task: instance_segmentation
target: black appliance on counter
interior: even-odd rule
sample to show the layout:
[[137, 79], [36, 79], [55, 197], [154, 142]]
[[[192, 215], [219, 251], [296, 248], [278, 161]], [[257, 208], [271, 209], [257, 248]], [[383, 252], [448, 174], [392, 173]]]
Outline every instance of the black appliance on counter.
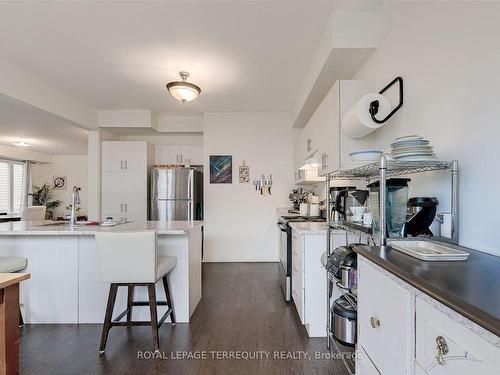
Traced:
[[407, 218], [404, 229], [404, 237], [410, 236], [415, 237], [420, 235], [433, 236], [430, 226], [434, 220], [436, 215], [437, 207], [439, 203], [438, 199], [434, 197], [416, 197], [408, 199], [408, 205]]
[[[356, 332], [357, 306], [353, 298], [345, 294], [333, 302], [330, 312], [330, 325], [333, 336], [341, 343], [345, 345], [354, 346], [356, 342]], [[327, 270], [335, 277], [337, 286], [346, 293], [357, 287], [357, 253], [353, 251], [353, 247], [361, 244], [352, 244], [348, 246], [340, 246], [333, 250], [332, 254], [328, 256], [327, 265]], [[328, 288], [332, 292], [334, 288]], [[329, 295], [329, 300], [332, 296], [333, 295]]]
[[280, 230], [280, 250], [279, 254], [280, 262], [280, 284], [287, 304], [292, 302], [291, 292], [292, 288], [292, 230], [289, 223], [294, 222], [325, 222], [325, 218], [321, 217], [313, 217], [296, 215], [294, 216], [280, 216], [277, 223]]

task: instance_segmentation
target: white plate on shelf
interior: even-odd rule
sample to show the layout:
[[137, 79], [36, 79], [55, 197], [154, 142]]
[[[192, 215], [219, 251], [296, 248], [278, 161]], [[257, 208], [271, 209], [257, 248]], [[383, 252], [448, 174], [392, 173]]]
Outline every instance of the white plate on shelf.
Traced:
[[423, 156], [435, 156], [434, 152], [432, 151], [425, 151], [423, 152], [420, 151], [416, 152], [407, 152], [394, 155], [393, 153], [393, 158], [402, 158], [406, 157]]
[[396, 137], [395, 140], [397, 142], [411, 140], [421, 140], [425, 139], [421, 136], [417, 135], [406, 135], [408, 136], [404, 136]]
[[408, 148], [410, 149], [400, 150], [393, 150], [391, 153], [392, 156], [396, 156], [410, 154], [433, 154], [434, 150], [431, 148]]
[[371, 162], [378, 161], [382, 155], [383, 153], [382, 151], [378, 150], [363, 150], [359, 151], [353, 152], [349, 154], [352, 161], [355, 162]]
[[425, 146], [429, 145], [430, 142], [427, 140], [424, 139], [420, 140], [414, 140], [400, 141], [392, 143], [391, 146], [393, 149], [398, 148], [414, 146]]
[[412, 157], [397, 158], [393, 158], [393, 160], [400, 161], [430, 161], [437, 160], [439, 159], [435, 156], [410, 156]]

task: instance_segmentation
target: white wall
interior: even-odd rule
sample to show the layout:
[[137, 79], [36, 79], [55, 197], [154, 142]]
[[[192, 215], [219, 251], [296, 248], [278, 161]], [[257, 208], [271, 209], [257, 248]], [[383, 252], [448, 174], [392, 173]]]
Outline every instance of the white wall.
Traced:
[[[204, 261], [213, 262], [240, 261], [278, 261], [278, 231], [276, 223], [276, 207], [289, 206], [288, 193], [293, 184], [294, 157], [293, 152], [295, 130], [290, 129], [289, 113], [205, 113], [204, 118], [205, 199], [205, 222]], [[209, 184], [209, 155], [233, 155], [233, 184]], [[271, 196], [262, 196], [256, 192], [252, 183], [240, 184], [238, 177], [238, 168], [244, 160], [249, 167], [252, 181], [262, 174], [272, 174], [274, 182]]]
[[87, 161], [88, 159], [86, 155], [53, 155], [51, 163], [45, 164], [36, 164], [32, 166], [32, 183], [36, 186], [40, 186], [47, 182], [52, 186], [52, 180], [53, 176], [66, 176], [67, 180], [66, 184], [67, 188], [64, 190], [54, 190], [53, 199], [58, 199], [64, 201], [61, 205], [55, 212], [55, 217], [69, 213], [64, 208], [71, 203], [71, 199], [72, 187], [76, 185], [82, 188], [80, 196], [81, 200], [81, 209], [77, 215], [85, 215], [87, 212], [87, 188], [88, 184], [87, 177]]
[[[387, 150], [394, 137], [407, 134], [421, 134], [430, 140], [440, 159], [458, 159], [460, 168], [460, 241], [462, 245], [500, 255], [500, 237], [495, 233], [499, 230], [496, 215], [499, 209], [498, 198], [500, 187], [498, 144], [500, 129], [498, 124], [500, 81], [498, 70], [500, 63], [500, 38], [499, 34], [500, 2], [384, 2], [382, 6], [383, 28], [381, 44], [362, 69], [357, 73], [356, 78], [375, 80], [379, 89], [400, 74], [405, 80], [405, 104], [393, 122], [376, 133], [376, 141], [378, 146]], [[449, 179], [442, 179], [436, 184], [435, 180], [418, 178], [420, 182], [412, 194], [436, 194], [441, 201], [440, 211], [447, 210], [449, 195]]]

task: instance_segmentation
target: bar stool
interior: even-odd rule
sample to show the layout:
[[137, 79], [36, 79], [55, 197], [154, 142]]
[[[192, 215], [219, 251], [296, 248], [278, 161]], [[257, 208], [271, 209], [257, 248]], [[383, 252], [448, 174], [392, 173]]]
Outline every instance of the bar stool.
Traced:
[[[10, 256], [2, 256], [0, 259], [0, 273], [13, 273], [23, 271], [27, 266], [27, 258], [22, 257]], [[22, 315], [21, 310], [19, 310], [19, 327], [23, 327], [24, 323]]]
[[[175, 326], [175, 315], [167, 275], [176, 267], [177, 259], [173, 256], [158, 256], [157, 236], [155, 231], [145, 231], [141, 232], [124, 232], [120, 233], [106, 232], [96, 232], [95, 236], [97, 245], [100, 268], [101, 283], [111, 283], [109, 293], [99, 352], [104, 353], [109, 332], [113, 326], [152, 326], [153, 344], [155, 350], [159, 350], [159, 342], [158, 329], [170, 315], [172, 326]], [[112, 316], [118, 288], [120, 286], [128, 286], [127, 308], [113, 320]], [[134, 306], [149, 306], [150, 308], [151, 321], [132, 321], [132, 310]], [[133, 301], [134, 286], [148, 286], [149, 301]], [[166, 301], [156, 301], [155, 283], [162, 279], [166, 297]], [[157, 318], [157, 305], [167, 306], [167, 311], [158, 322]], [[126, 316], [126, 322], [119, 321]]]

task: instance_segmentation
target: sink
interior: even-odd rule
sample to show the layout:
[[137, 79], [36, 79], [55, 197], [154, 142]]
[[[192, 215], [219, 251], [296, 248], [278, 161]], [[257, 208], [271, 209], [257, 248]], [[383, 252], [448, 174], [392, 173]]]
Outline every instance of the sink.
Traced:
[[440, 243], [418, 240], [394, 240], [389, 243], [393, 249], [401, 252], [421, 260], [430, 261], [463, 261], [468, 259], [469, 253], [461, 250], [456, 246], [444, 243]]

